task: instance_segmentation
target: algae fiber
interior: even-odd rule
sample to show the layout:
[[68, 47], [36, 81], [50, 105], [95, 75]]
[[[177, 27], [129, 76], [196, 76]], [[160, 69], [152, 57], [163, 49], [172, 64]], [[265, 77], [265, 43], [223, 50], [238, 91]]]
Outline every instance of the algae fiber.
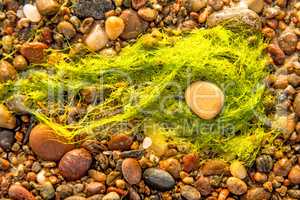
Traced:
[[[266, 57], [263, 52], [265, 47], [264, 41], [259, 34], [250, 36], [245, 33], [234, 33], [222, 27], [197, 30], [191, 33], [179, 36], [171, 36], [158, 32], [140, 37], [136, 43], [125, 48], [118, 56], [110, 57], [98, 55], [89, 55], [75, 61], [71, 61], [66, 54], [61, 61], [54, 65], [48, 64], [33, 67], [19, 75], [18, 80], [1, 84], [2, 92], [1, 101], [21, 99], [23, 109], [36, 116], [36, 118], [52, 127], [56, 132], [72, 141], [74, 137], [84, 135], [89, 137], [111, 134], [115, 132], [131, 133], [143, 131], [145, 124], [158, 124], [168, 134], [177, 138], [183, 138], [194, 143], [196, 147], [201, 149], [207, 147], [226, 152], [226, 148], [230, 148], [231, 143], [236, 149], [240, 142], [228, 140], [237, 134], [245, 140], [249, 137], [255, 137], [255, 131], [260, 135], [256, 138], [261, 141], [262, 129], [260, 119], [264, 114], [262, 102], [264, 91], [263, 79], [268, 72], [266, 68]], [[191, 112], [183, 98], [185, 90], [191, 83], [198, 80], [209, 81], [219, 86], [225, 94], [224, 109], [215, 119], [207, 121], [201, 119]], [[87, 103], [85, 93], [90, 94], [94, 92], [96, 96], [92, 102]], [[249, 145], [260, 145], [256, 140], [253, 144], [248, 142], [239, 152], [249, 149]], [[244, 160], [250, 159], [246, 156]]]

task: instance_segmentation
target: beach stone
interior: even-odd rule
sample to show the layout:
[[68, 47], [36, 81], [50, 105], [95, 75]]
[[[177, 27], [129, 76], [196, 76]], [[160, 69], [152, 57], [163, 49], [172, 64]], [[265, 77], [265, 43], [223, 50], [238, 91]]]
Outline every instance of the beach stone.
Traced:
[[200, 200], [201, 196], [200, 192], [195, 188], [191, 186], [186, 185], [182, 187], [181, 190], [181, 195], [184, 199], [189, 200]]
[[264, 7], [264, 0], [246, 0], [246, 5], [247, 3], [248, 8], [256, 12], [257, 13], [261, 13]]
[[237, 178], [242, 179], [246, 178], [247, 174], [247, 170], [246, 169], [242, 163], [238, 161], [233, 161], [230, 166], [230, 171], [232, 175], [233, 176]]
[[123, 33], [121, 34], [121, 38], [126, 40], [129, 39], [134, 39], [139, 35], [146, 30], [147, 26], [148, 26], [146, 22], [139, 18], [137, 12], [131, 9], [123, 10], [120, 16], [123, 20], [125, 24], [125, 27]]
[[138, 161], [136, 159], [132, 158], [126, 158], [122, 163], [122, 172], [125, 179], [128, 183], [132, 185], [137, 184], [141, 181], [142, 175], [142, 170], [140, 166]]
[[292, 162], [290, 160], [286, 158], [283, 158], [281, 159], [274, 164], [273, 171], [275, 175], [280, 176], [287, 176], [292, 167]]
[[70, 151], [63, 156], [59, 163], [59, 169], [64, 178], [71, 181], [78, 180], [84, 176], [88, 171], [92, 163], [92, 157], [90, 153], [86, 150], [82, 148], [78, 149], [75, 149]]
[[39, 42], [32, 42], [28, 43], [24, 43], [21, 47], [20, 51], [23, 56], [27, 59], [28, 59], [29, 62], [34, 63], [39, 63], [43, 61], [45, 56], [44, 48], [45, 49], [49, 48], [48, 47], [46, 44]]
[[297, 165], [293, 167], [292, 168], [289, 173], [288, 176], [289, 181], [293, 184], [300, 184], [300, 166], [298, 165]]
[[78, 0], [76, 4], [75, 5], [74, 12], [75, 10], [75, 15], [81, 18], [92, 17], [95, 19], [96, 19], [100, 20], [105, 18], [105, 13], [111, 10], [115, 9], [115, 7], [111, 0], [92, 0], [94, 1], [88, 0]]
[[129, 192], [128, 196], [130, 200], [141, 200], [141, 198], [139, 194], [131, 187], [129, 188]]
[[260, 156], [256, 158], [256, 167], [257, 171], [262, 172], [270, 172], [272, 170], [273, 166], [273, 160], [271, 156], [267, 155], [260, 155]]
[[66, 184], [64, 185], [59, 185], [56, 189], [56, 193], [58, 198], [63, 199], [67, 199], [65, 198], [69, 197], [73, 194], [73, 190], [72, 186]]
[[294, 100], [293, 105], [294, 110], [297, 116], [300, 117], [300, 93], [297, 93], [297, 94]]
[[175, 181], [171, 175], [167, 172], [163, 170], [154, 168], [149, 168], [145, 170], [143, 175], [145, 183], [147, 184], [152, 188], [160, 191], [164, 191], [171, 190], [175, 185], [176, 184]]
[[27, 60], [23, 57], [25, 56], [19, 55], [15, 56], [15, 57], [13, 61], [13, 65], [15, 68], [15, 69], [19, 71], [22, 70], [26, 69], [28, 65]]
[[132, 6], [133, 8], [137, 10], [143, 7], [147, 2], [147, 0], [131, 0]]
[[285, 57], [285, 53], [281, 50], [279, 46], [275, 44], [269, 44], [267, 50], [270, 55], [272, 58], [275, 64], [280, 65], [282, 65], [284, 63]]
[[23, 186], [17, 185], [13, 185], [9, 187], [8, 194], [11, 199], [18, 200], [35, 200], [35, 199], [34, 195], [25, 188]]
[[30, 4], [26, 4], [25, 6], [24, 4], [23, 11], [23, 12], [26, 17], [27, 18], [32, 22], [38, 22], [40, 21], [42, 17], [38, 10], [36, 6]]
[[118, 193], [114, 192], [111, 192], [107, 194], [101, 199], [104, 200], [120, 200], [120, 197]]
[[50, 200], [54, 198], [55, 196], [55, 191], [53, 186], [50, 182], [46, 182], [44, 183], [39, 187], [40, 195], [44, 200]]
[[29, 146], [32, 148], [33, 152], [41, 158], [45, 160], [52, 161], [56, 161], [60, 160], [63, 155], [67, 152], [74, 148], [74, 145], [70, 144], [64, 144], [65, 140], [63, 138], [59, 138], [52, 129], [47, 126], [43, 124], [39, 124], [33, 128], [30, 134], [29, 141]]
[[103, 173], [99, 171], [92, 169], [88, 171], [88, 173], [90, 177], [94, 179], [96, 181], [101, 182], [105, 182], [106, 180], [106, 174]]
[[202, 195], [206, 196], [210, 194], [213, 190], [213, 189], [210, 183], [210, 178], [202, 176], [200, 176], [195, 183], [195, 187], [201, 194]]
[[278, 39], [278, 43], [280, 47], [285, 53], [285, 54], [289, 55], [293, 54], [296, 50], [297, 43], [298, 39], [296, 34], [294, 32], [290, 31], [285, 31], [280, 35]]
[[204, 163], [205, 164], [201, 167], [201, 171], [204, 176], [217, 175], [228, 174], [229, 172], [229, 165], [225, 162], [221, 160], [209, 160]]
[[7, 130], [0, 130], [0, 146], [3, 150], [8, 151], [10, 150], [15, 141], [15, 133], [13, 131]]
[[131, 145], [132, 145], [133, 141], [132, 137], [129, 136], [125, 134], [119, 134], [117, 135], [113, 135], [110, 140], [109, 139], [108, 146], [109, 150], [120, 150], [122, 151], [129, 150]]
[[8, 62], [4, 60], [3, 60], [1, 61], [0, 62], [0, 83], [1, 83], [5, 82], [9, 80], [13, 80], [16, 79], [17, 75], [17, 72], [15, 68]]
[[14, 115], [12, 115], [12, 113], [8, 110], [6, 106], [0, 104], [0, 128], [13, 129], [16, 127], [16, 119]]
[[8, 170], [10, 167], [10, 162], [9, 161], [2, 158], [0, 158], [0, 170], [3, 171]]
[[111, 16], [110, 18], [109, 16], [105, 22], [105, 30], [109, 39], [114, 40], [118, 38], [121, 34], [123, 31], [125, 27], [125, 25], [122, 18], [114, 16]]
[[246, 183], [238, 178], [234, 177], [229, 177], [231, 178], [228, 178], [226, 183], [228, 190], [232, 193], [236, 195], [241, 195], [247, 192], [247, 187]]
[[66, 21], [61, 21], [57, 26], [57, 28], [58, 32], [64, 35], [67, 39], [71, 39], [72, 38], [76, 35], [76, 31], [73, 25], [70, 23]]
[[42, 15], [51, 15], [55, 14], [59, 10], [60, 6], [57, 2], [56, 0], [36, 0], [36, 4], [37, 8]]
[[179, 175], [181, 170], [181, 166], [179, 161], [178, 160], [173, 158], [169, 158], [169, 159], [161, 161], [160, 160], [159, 167], [162, 169], [167, 171], [176, 179], [180, 177]]
[[221, 111], [223, 107], [224, 103], [224, 95], [222, 91], [214, 84], [209, 82], [198, 81], [193, 83], [186, 89], [185, 95], [185, 99], [187, 104], [193, 112], [203, 119], [208, 120], [215, 118]]
[[191, 7], [191, 11], [196, 12], [198, 12], [207, 5], [207, 0], [189, 0], [188, 2]]
[[92, 30], [88, 35], [85, 40], [85, 43], [91, 51], [97, 51], [103, 48], [104, 48], [108, 41], [108, 37], [106, 33], [102, 28], [100, 24], [96, 24]]
[[257, 30], [261, 30], [261, 21], [259, 16], [253, 11], [248, 9], [234, 8], [228, 8], [217, 12], [215, 12], [208, 17], [207, 22], [207, 23], [209, 27], [213, 27], [221, 24], [226, 23], [226, 21], [230, 20], [230, 24], [227, 25], [232, 26], [234, 26], [242, 23], [247, 25]]
[[259, 187], [254, 187], [256, 188], [252, 188], [248, 190], [246, 194], [242, 196], [241, 200], [269, 200], [271, 198], [271, 194], [265, 190], [263, 189], [265, 188]]
[[88, 183], [86, 186], [86, 192], [89, 196], [97, 194], [101, 194], [105, 193], [106, 189], [106, 187], [103, 183], [95, 182], [90, 182], [92, 183]]
[[296, 199], [300, 199], [300, 190], [298, 189], [289, 189], [287, 192], [287, 194], [291, 197]]
[[192, 153], [184, 155], [182, 159], [183, 165], [183, 169], [184, 171], [189, 173], [190, 172], [197, 169], [199, 165], [199, 158], [196, 154]]
[[143, 20], [148, 21], [150, 22], [155, 20], [157, 18], [158, 14], [158, 12], [154, 9], [150, 9], [152, 8], [144, 7], [146, 8], [142, 8], [138, 10], [138, 14]]

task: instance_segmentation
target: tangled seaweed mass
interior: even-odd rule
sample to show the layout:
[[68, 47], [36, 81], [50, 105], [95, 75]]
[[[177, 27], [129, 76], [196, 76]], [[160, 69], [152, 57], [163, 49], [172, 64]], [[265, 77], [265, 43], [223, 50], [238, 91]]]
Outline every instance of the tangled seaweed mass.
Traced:
[[[158, 32], [143, 36], [134, 44], [123, 49], [119, 56], [113, 57], [94, 55], [88, 56], [75, 62], [69, 60], [67, 55], [56, 65], [47, 64], [42, 66], [35, 66], [20, 75], [16, 81], [7, 82], [1, 85], [3, 93], [0, 100], [22, 99], [24, 109], [33, 114], [41, 121], [53, 128], [59, 134], [71, 140], [76, 136], [81, 135], [92, 136], [110, 134], [115, 131], [124, 132], [140, 131], [149, 122], [159, 124], [167, 133], [192, 139], [200, 149], [206, 145], [215, 145], [217, 140], [222, 138], [227, 140], [233, 132], [241, 137], [251, 137], [253, 132], [263, 132], [260, 128], [262, 123], [257, 122], [251, 123], [254, 118], [258, 118], [264, 115], [262, 99], [264, 92], [263, 79], [268, 72], [266, 68], [266, 58], [263, 51], [265, 47], [264, 41], [259, 34], [250, 36], [242, 33], [234, 33], [222, 27], [217, 27], [206, 30], [198, 30], [183, 36], [171, 36]], [[198, 80], [209, 81], [215, 83], [222, 89], [225, 95], [225, 105], [221, 113], [216, 119], [207, 121], [200, 119], [190, 111], [183, 98], [185, 90], [190, 83]], [[85, 90], [95, 95], [93, 101], [87, 104], [84, 96]], [[239, 149], [239, 142], [231, 141], [232, 145]], [[70, 115], [76, 115], [76, 119], [70, 120]], [[79, 111], [74, 112], [74, 107], [79, 107]], [[248, 144], [250, 140], [245, 140]]]

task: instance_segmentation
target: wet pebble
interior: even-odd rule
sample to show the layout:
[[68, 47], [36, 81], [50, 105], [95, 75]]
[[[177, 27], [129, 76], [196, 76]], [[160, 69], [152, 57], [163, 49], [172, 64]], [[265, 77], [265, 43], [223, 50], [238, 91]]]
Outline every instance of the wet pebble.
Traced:
[[92, 161], [92, 157], [90, 153], [86, 150], [82, 148], [78, 149], [75, 149], [71, 151], [70, 151], [63, 156], [59, 163], [59, 169], [65, 179], [70, 180], [77, 180], [83, 177], [88, 171], [91, 165]]
[[294, 100], [293, 105], [294, 110], [298, 117], [299, 115], [300, 117], [300, 93], [297, 93], [297, 94]]
[[181, 170], [181, 166], [178, 160], [173, 158], [169, 158], [169, 159], [161, 161], [160, 161], [159, 165], [161, 169], [168, 171], [175, 179], [179, 178], [179, 174], [182, 169]]
[[124, 30], [125, 26], [125, 25], [122, 18], [114, 16], [110, 16], [112, 17], [107, 18], [105, 22], [105, 30], [109, 39], [114, 40], [118, 38]]
[[257, 13], [261, 13], [264, 7], [264, 0], [246, 0], [245, 3], [246, 1], [246, 6], [248, 6], [248, 8], [256, 12]]
[[29, 141], [29, 145], [32, 149], [35, 154], [36, 154], [41, 158], [45, 160], [52, 161], [57, 161], [67, 152], [74, 148], [74, 145], [70, 144], [65, 144], [66, 141], [57, 137], [52, 129], [45, 125], [41, 124], [36, 126], [32, 129], [32, 130], [30, 134]]
[[108, 37], [106, 33], [102, 28], [100, 24], [96, 24], [98, 25], [95, 25], [91, 32], [88, 35], [85, 40], [85, 44], [87, 45], [89, 49], [93, 51], [97, 51], [103, 48], [104, 48], [108, 41]]
[[119, 150], [123, 151], [125, 150], [129, 150], [131, 145], [132, 145], [133, 141], [132, 137], [129, 136], [124, 134], [119, 134], [111, 137], [110, 141], [108, 142], [108, 146], [109, 150]]
[[293, 167], [292, 168], [289, 173], [288, 176], [289, 181], [293, 184], [300, 184], [300, 166], [298, 165], [297, 165]]
[[13, 185], [9, 188], [8, 193], [9, 197], [15, 200], [35, 200], [35, 199], [34, 195], [25, 188], [23, 186], [17, 185]]
[[21, 55], [17, 55], [17, 57], [16, 55], [13, 61], [13, 64], [15, 68], [15, 69], [19, 71], [19, 70], [23, 70], [27, 68], [28, 64], [26, 59]]
[[0, 147], [6, 151], [9, 151], [14, 143], [15, 141], [15, 133], [13, 131], [7, 130], [0, 130]]
[[182, 159], [183, 165], [183, 170], [186, 172], [190, 172], [197, 169], [199, 165], [199, 158], [196, 154], [192, 153], [184, 155]]
[[287, 190], [287, 194], [291, 197], [296, 199], [300, 199], [300, 190], [298, 189], [289, 189], [291, 190]]
[[237, 178], [242, 179], [246, 178], [247, 174], [247, 170], [246, 169], [242, 163], [238, 161], [233, 161], [230, 166], [230, 171], [232, 175], [233, 176]]
[[45, 56], [45, 54], [44, 50], [48, 48], [49, 47], [45, 44], [40, 42], [32, 42], [28, 43], [24, 43], [21, 47], [20, 51], [23, 56], [30, 62], [35, 63], [39, 63], [43, 61]]
[[66, 184], [64, 185], [59, 185], [56, 189], [56, 194], [58, 198], [63, 199], [64, 199], [72, 195], [73, 194], [73, 190], [72, 186]]
[[270, 172], [272, 170], [273, 166], [273, 160], [271, 156], [267, 155], [260, 155], [256, 160], [256, 169], [260, 172]]
[[96, 181], [101, 182], [105, 182], [106, 180], [106, 174], [103, 173], [93, 169], [92, 169], [88, 171], [89, 176], [95, 180]]
[[273, 171], [275, 175], [280, 176], [287, 176], [292, 166], [292, 162], [288, 159], [287, 158], [283, 158], [281, 159], [274, 164]]
[[275, 44], [270, 44], [267, 49], [269, 54], [270, 54], [272, 58], [275, 63], [275, 64], [282, 65], [284, 63], [285, 57], [285, 53], [281, 50], [279, 46]]
[[201, 171], [203, 175], [215, 175], [228, 174], [229, 172], [229, 165], [225, 162], [221, 160], [209, 160], [204, 163], [205, 164], [201, 167]]
[[72, 38], [76, 35], [76, 31], [73, 25], [70, 23], [66, 21], [61, 21], [57, 26], [57, 28], [58, 32], [64, 35], [67, 39], [71, 39]]
[[0, 104], [0, 126], [1, 128], [12, 129], [16, 127], [16, 119], [14, 115], [12, 115], [12, 113], [8, 110], [6, 106]]
[[53, 186], [50, 182], [46, 182], [42, 184], [39, 188], [40, 193], [41, 197], [45, 200], [49, 200], [54, 198], [55, 194], [55, 191]]
[[195, 188], [191, 186], [186, 185], [181, 188], [181, 192], [180, 192], [182, 197], [187, 200], [200, 200], [201, 196], [200, 192]]
[[104, 200], [120, 200], [120, 197], [118, 193], [114, 192], [111, 192], [107, 194], [101, 199]]
[[85, 18], [82, 22], [80, 26], [80, 31], [83, 33], [87, 33], [91, 28], [94, 22], [94, 19], [91, 17], [87, 17], [89, 18]]
[[144, 181], [152, 188], [160, 191], [164, 191], [172, 189], [175, 185], [176, 184], [175, 181], [171, 175], [167, 172], [163, 170], [154, 168], [149, 168], [145, 170], [143, 176], [144, 177]]
[[[17, 75], [16, 69], [8, 62], [4, 60], [3, 60], [1, 61], [0, 62], [0, 83], [7, 82], [5, 81], [11, 80], [15, 80]], [[1, 121], [0, 123], [1, 124]], [[0, 126], [1, 128], [1, 125]]]
[[191, 7], [191, 9], [193, 12], [197, 12], [199, 11], [207, 5], [207, 0], [189, 0], [189, 3]]
[[145, 31], [147, 27], [147, 23], [140, 19], [136, 11], [130, 9], [122, 11], [120, 18], [122, 18], [125, 24], [125, 27], [123, 33], [121, 34], [121, 38], [126, 40], [129, 39], [134, 39], [140, 34], [144, 31]]
[[201, 195], [207, 196], [208, 195], [213, 191], [213, 189], [210, 183], [210, 178], [202, 176], [200, 176], [195, 183], [195, 186], [198, 191], [200, 191]]
[[42, 15], [52, 15], [54, 14], [59, 10], [60, 6], [57, 2], [56, 0], [36, 0], [36, 4], [37, 8]]
[[97, 194], [101, 194], [105, 193], [106, 189], [105, 185], [103, 183], [95, 182], [90, 182], [92, 183], [88, 183], [86, 186], [86, 192], [89, 196]]
[[142, 8], [138, 10], [138, 14], [143, 20], [148, 21], [150, 22], [155, 20], [158, 14], [158, 12], [154, 9], [149, 8], [145, 7], [146, 8]]
[[24, 4], [23, 11], [23, 12], [26, 17], [27, 18], [32, 22], [39, 22], [41, 19], [42, 18], [36, 6], [30, 4], [26, 4], [25, 6]]
[[229, 177], [231, 178], [228, 178], [226, 183], [228, 190], [232, 193], [236, 195], [241, 195], [247, 192], [247, 187], [246, 183], [238, 178], [233, 177]]
[[243, 195], [241, 199], [244, 200], [269, 200], [271, 198], [271, 194], [264, 189], [265, 188], [260, 187], [257, 187], [249, 189], [245, 195]]
[[288, 55], [289, 55], [295, 52], [297, 44], [298, 39], [296, 34], [290, 31], [285, 31], [287, 32], [283, 32], [278, 39], [278, 43], [281, 49]]
[[138, 161], [136, 159], [132, 158], [126, 158], [122, 163], [122, 172], [125, 179], [128, 183], [132, 185], [137, 184], [141, 181], [142, 175], [142, 170], [140, 166]]
[[132, 3], [132, 7], [137, 10], [142, 7], [146, 4], [147, 0], [132, 0], [131, 3]]

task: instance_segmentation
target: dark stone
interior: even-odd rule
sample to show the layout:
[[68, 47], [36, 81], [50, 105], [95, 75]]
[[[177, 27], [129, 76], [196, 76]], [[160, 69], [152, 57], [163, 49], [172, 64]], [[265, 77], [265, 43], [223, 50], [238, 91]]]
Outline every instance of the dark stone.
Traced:
[[111, 0], [79, 0], [75, 7], [74, 12], [75, 10], [75, 15], [76, 15], [81, 18], [92, 17], [96, 19], [104, 19], [105, 17], [105, 13], [110, 10], [113, 10], [115, 7]]
[[271, 156], [267, 155], [263, 155], [259, 156], [256, 160], [256, 167], [259, 172], [270, 172], [272, 170], [273, 166], [273, 161]]
[[14, 143], [15, 141], [14, 135], [15, 135], [13, 131], [7, 130], [0, 130], [0, 147], [4, 149], [5, 151], [9, 151]]
[[145, 183], [147, 184], [152, 188], [160, 191], [164, 191], [171, 190], [175, 185], [176, 184], [175, 181], [171, 175], [167, 172], [163, 170], [154, 168], [149, 168], [145, 170], [143, 175]]

